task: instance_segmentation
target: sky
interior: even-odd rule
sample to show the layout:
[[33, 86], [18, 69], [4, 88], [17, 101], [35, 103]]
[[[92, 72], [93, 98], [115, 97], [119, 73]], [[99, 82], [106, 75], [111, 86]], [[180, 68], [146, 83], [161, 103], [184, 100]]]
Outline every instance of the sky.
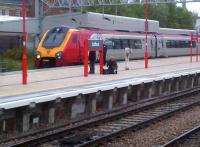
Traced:
[[[189, 11], [193, 12], [198, 13], [198, 16], [200, 16], [200, 2], [193, 2], [191, 3], [186, 3], [186, 6]], [[180, 6], [183, 4], [178, 4], [176, 5]]]
[[200, 2], [195, 2], [191, 3], [187, 3], [186, 5], [187, 9], [193, 12], [199, 13], [198, 14], [199, 17], [200, 15]]

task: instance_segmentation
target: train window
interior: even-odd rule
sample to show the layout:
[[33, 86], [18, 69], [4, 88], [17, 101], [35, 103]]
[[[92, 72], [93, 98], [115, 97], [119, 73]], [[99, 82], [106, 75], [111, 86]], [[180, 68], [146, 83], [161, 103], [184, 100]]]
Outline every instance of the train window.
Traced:
[[77, 35], [74, 35], [72, 39], [73, 44], [74, 43], [77, 43]]
[[121, 41], [118, 39], [113, 40], [114, 42], [114, 49], [121, 49], [122, 48], [121, 45]]
[[180, 43], [179, 48], [185, 48], [185, 41], [180, 41], [179, 45]]
[[[166, 47], [169, 48], [190, 48], [190, 43], [192, 42], [188, 41], [180, 41], [168, 40], [166, 43]], [[193, 42], [192, 45], [194, 47], [196, 47], [196, 42]]]
[[142, 49], [142, 43], [140, 39], [131, 39], [130, 42], [130, 48], [135, 49]]
[[179, 48], [180, 44], [179, 45], [180, 42], [179, 41], [175, 41], [175, 48]]
[[125, 49], [127, 47], [129, 47], [128, 42], [128, 40], [122, 40], [122, 48]]
[[190, 46], [190, 42], [188, 41], [184, 42], [187, 44], [185, 44], [186, 48], [189, 48]]
[[107, 49], [113, 49], [114, 45], [113, 39], [108, 39], [104, 41], [105, 42], [103, 43], [107, 45]]
[[[194, 41], [192, 41], [192, 46], [194, 49], [196, 46], [196, 42]], [[191, 41], [189, 41], [188, 43], [189, 47], [188, 45], [188, 48], [192, 47], [190, 45], [191, 45]]]
[[68, 30], [69, 29], [65, 28], [59, 27], [61, 28], [54, 28], [48, 32], [45, 39], [43, 43], [43, 47], [50, 48], [56, 47], [60, 45], [63, 41], [66, 33]]
[[171, 48], [175, 48], [176, 47], [176, 43], [173, 39], [171, 42]]
[[195, 48], [196, 46], [196, 42], [194, 40], [192, 43], [192, 47]]
[[166, 48], [171, 48], [171, 42], [172, 41], [168, 40], [166, 42]]

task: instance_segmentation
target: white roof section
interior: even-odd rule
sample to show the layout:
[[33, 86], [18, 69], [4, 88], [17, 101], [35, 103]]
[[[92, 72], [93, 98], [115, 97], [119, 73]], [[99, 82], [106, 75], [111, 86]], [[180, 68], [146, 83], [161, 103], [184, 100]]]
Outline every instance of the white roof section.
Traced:
[[[22, 31], [22, 17], [17, 17], [4, 15], [0, 15], [0, 32], [17, 33], [21, 33]], [[40, 33], [39, 32], [39, 20], [36, 18], [26, 18], [26, 27], [27, 33], [36, 34]]]
[[[144, 32], [145, 30], [145, 19], [134, 18], [121, 16], [111, 15], [98, 13], [88, 12], [86, 13], [81, 13], [65, 14], [49, 16], [45, 17], [42, 22], [42, 31], [44, 32], [55, 26], [66, 25], [73, 27], [86, 27], [103, 29], [108, 30], [116, 30], [133, 31], [137, 31]], [[148, 20], [149, 31], [152, 32], [158, 32], [159, 30], [159, 22], [157, 21], [152, 20]]]
[[[36, 34], [43, 33], [50, 29], [54, 27], [63, 25], [67, 25], [71, 27], [86, 27], [103, 29], [108, 30], [116, 30], [129, 31], [144, 32], [145, 30], [145, 19], [134, 18], [121, 16], [112, 15], [97, 13], [90, 12], [84, 13], [82, 13], [78, 12], [80, 13], [63, 14], [57, 15], [47, 16], [42, 19], [40, 24], [38, 18], [26, 18], [26, 27], [27, 33]], [[10, 16], [0, 15], [0, 32], [17, 33], [21, 33], [22, 31], [22, 17], [16, 17]], [[192, 32], [197, 32], [194, 30], [172, 29], [170, 28], [160, 28], [159, 26], [159, 22], [154, 20], [148, 20], [148, 22], [149, 32], [153, 32], [169, 34], [188, 34]], [[42, 32], [39, 31], [39, 25], [41, 25], [41, 30]], [[198, 23], [200, 23], [200, 20], [198, 20]]]
[[0, 15], [0, 22], [10, 21], [17, 20], [22, 20], [22, 18], [20, 17], [11, 16], [5, 15]]
[[160, 33], [167, 34], [175, 34], [175, 35], [180, 34], [184, 34], [191, 35], [189, 34], [194, 33], [197, 31], [193, 30], [181, 29], [165, 28], [160, 28]]
[[[114, 30], [120, 30], [135, 31], [139, 31], [144, 32], [145, 30], [145, 19], [136, 18], [121, 16], [111, 15], [98, 13], [88, 12], [87, 15], [87, 22], [88, 22], [87, 26], [89, 27], [93, 27], [105, 29]], [[149, 33], [150, 32], [158, 32], [159, 30], [159, 22], [154, 20], [148, 20]]]

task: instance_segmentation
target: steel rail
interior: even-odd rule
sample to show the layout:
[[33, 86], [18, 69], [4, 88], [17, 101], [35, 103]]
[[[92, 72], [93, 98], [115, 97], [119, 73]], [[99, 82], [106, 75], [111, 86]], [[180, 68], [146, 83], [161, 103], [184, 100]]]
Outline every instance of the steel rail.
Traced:
[[113, 132], [109, 134], [104, 135], [96, 139], [94, 139], [90, 141], [86, 142], [88, 141], [83, 141], [84, 143], [79, 145], [79, 144], [75, 146], [80, 147], [85, 147], [89, 146], [98, 145], [99, 143], [103, 143], [106, 142], [106, 141], [111, 139], [111, 138], [120, 136], [122, 134], [126, 133], [128, 131], [133, 130], [137, 130], [145, 127], [146, 126], [147, 126], [152, 123], [154, 123], [161, 120], [161, 119], [166, 118], [178, 112], [187, 110], [188, 109], [193, 107], [194, 106], [199, 104], [200, 102], [200, 100], [197, 101], [199, 102], [194, 102], [185, 106], [182, 107], [169, 112], [164, 114], [159, 115], [159, 116], [148, 119], [146, 121], [142, 121], [141, 123], [131, 125], [128, 127], [123, 128], [125, 129], [121, 129], [115, 132]]
[[180, 142], [186, 139], [190, 136], [191, 136], [197, 132], [200, 132], [200, 125], [198, 126], [197, 126], [190, 130], [177, 137], [172, 140], [171, 140], [163, 145], [159, 146], [162, 147], [171, 147], [175, 146]]

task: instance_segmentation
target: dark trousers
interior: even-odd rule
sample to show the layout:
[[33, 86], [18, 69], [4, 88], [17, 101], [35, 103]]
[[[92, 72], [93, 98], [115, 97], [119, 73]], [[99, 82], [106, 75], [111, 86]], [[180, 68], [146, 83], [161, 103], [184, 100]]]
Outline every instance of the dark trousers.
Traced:
[[103, 62], [105, 66], [106, 64], [106, 53], [104, 53], [103, 58]]
[[88, 73], [95, 73], [95, 62], [94, 61], [90, 61], [90, 72]]

